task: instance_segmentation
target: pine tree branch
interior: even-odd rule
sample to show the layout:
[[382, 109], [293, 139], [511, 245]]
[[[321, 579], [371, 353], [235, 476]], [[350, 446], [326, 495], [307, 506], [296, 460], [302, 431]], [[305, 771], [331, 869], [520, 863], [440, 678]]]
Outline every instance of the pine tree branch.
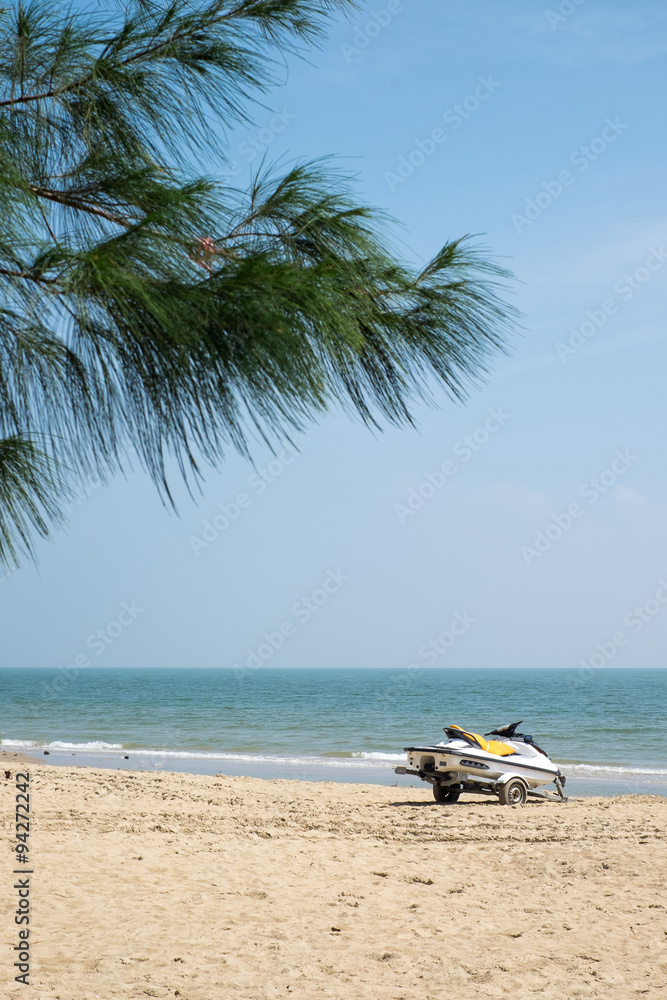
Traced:
[[11, 278], [23, 279], [32, 281], [39, 284], [50, 285], [58, 284], [59, 280], [58, 278], [48, 278], [29, 271], [14, 271], [0, 267], [0, 276]]
[[65, 192], [33, 185], [29, 185], [29, 190], [37, 196], [73, 209], [83, 211], [124, 227], [128, 228], [134, 224], [125, 218], [100, 207], [77, 198]]
[[[58, 97], [85, 86], [94, 80], [96, 73], [91, 71], [61, 87], [53, 87], [47, 91], [37, 94], [23, 95], [23, 76], [21, 76], [21, 95], [15, 98], [11, 98], [0, 102], [0, 108]], [[182, 36], [186, 37], [188, 33], [178, 30], [170, 37], [145, 48], [139, 52], [117, 61], [116, 65], [124, 68], [151, 55], [155, 55], [175, 42]], [[117, 40], [117, 36], [108, 41], [100, 57], [96, 61], [98, 65], [103, 60], [105, 55]], [[220, 17], [220, 21], [225, 19]]]
[[[136, 63], [158, 55], [180, 41], [195, 38], [202, 32], [202, 22], [193, 17], [191, 25], [180, 25], [165, 39], [155, 38], [153, 43], [130, 55], [113, 62], [116, 67], [127, 68]], [[21, 92], [19, 96], [0, 101], [0, 108], [47, 100], [61, 96], [86, 86], [97, 77], [94, 69], [60, 87], [52, 87], [48, 90], [38, 94], [23, 94], [23, 69], [22, 67], [21, 84]], [[210, 28], [237, 19], [253, 19], [253, 6], [261, 10], [262, 2], [254, 4], [252, 0], [244, 0], [229, 11], [212, 16], [209, 12], [205, 27]], [[118, 35], [108, 40], [103, 51], [96, 61], [98, 67], [118, 41]], [[219, 0], [212, 7], [221, 11], [224, 5], [224, 0]], [[354, 0], [338, 0], [338, 5], [348, 4], [354, 7]]]
[[65, 505], [71, 497], [71, 490], [66, 486], [59, 469], [44, 451], [36, 446], [34, 442], [22, 435], [14, 435], [0, 440], [0, 566], [6, 569], [18, 567], [22, 554], [34, 559], [34, 535], [48, 537], [50, 523], [62, 524]]
[[[411, 424], [418, 401], [434, 402], [438, 391], [460, 400], [479, 381], [515, 326], [516, 312], [498, 296], [508, 275], [466, 241], [450, 241], [426, 267], [414, 268], [397, 259], [387, 245], [387, 219], [357, 201], [347, 177], [319, 163], [297, 165], [282, 177], [258, 176], [245, 193], [188, 172], [186, 145], [208, 144], [222, 160], [228, 153], [219, 129], [212, 126], [206, 112], [211, 107], [224, 125], [245, 115], [244, 103], [270, 79], [268, 46], [311, 37], [326, 12], [346, 6], [346, 0], [174, 0], [166, 10], [129, 17], [114, 38], [76, 4], [63, 25], [61, 0], [24, 0], [15, 27], [0, 22], [0, 76], [6, 101], [0, 102], [0, 284], [0, 440], [37, 441], [48, 461], [71, 476], [93, 471], [108, 477], [137, 456], [168, 502], [167, 468], [175, 461], [186, 480], [197, 481], [203, 461], [217, 466], [231, 447], [247, 456], [256, 433], [274, 444], [337, 406], [370, 426]], [[29, 538], [41, 529], [27, 512], [37, 496], [21, 490], [44, 465], [38, 453], [10, 444], [0, 455], [0, 562], [11, 546], [12, 523]]]

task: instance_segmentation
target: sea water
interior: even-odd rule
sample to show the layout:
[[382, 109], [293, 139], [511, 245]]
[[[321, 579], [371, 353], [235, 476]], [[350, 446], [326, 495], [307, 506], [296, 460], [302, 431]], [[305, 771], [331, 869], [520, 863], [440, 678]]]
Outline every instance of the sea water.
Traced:
[[405, 763], [403, 746], [444, 740], [443, 727], [454, 723], [480, 733], [523, 719], [520, 731], [531, 734], [568, 777], [568, 789], [580, 794], [667, 793], [667, 741], [664, 733], [667, 711], [667, 670], [617, 669], [579, 670], [559, 669], [254, 669], [80, 669], [0, 669], [0, 734], [3, 749], [49, 755], [49, 763], [86, 763], [104, 766], [324, 780], [412, 784], [419, 779], [395, 776], [394, 766]]

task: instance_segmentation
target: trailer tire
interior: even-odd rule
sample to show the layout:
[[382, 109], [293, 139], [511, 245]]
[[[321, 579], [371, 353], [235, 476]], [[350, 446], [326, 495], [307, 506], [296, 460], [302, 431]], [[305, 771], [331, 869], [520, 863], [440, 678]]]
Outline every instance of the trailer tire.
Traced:
[[513, 778], [501, 785], [498, 792], [499, 801], [501, 805], [522, 806], [526, 803], [527, 797], [527, 789], [525, 784], [520, 778]]
[[440, 804], [445, 804], [454, 803], [458, 801], [460, 794], [460, 787], [443, 786], [436, 782], [433, 786], [433, 793], [435, 801]]

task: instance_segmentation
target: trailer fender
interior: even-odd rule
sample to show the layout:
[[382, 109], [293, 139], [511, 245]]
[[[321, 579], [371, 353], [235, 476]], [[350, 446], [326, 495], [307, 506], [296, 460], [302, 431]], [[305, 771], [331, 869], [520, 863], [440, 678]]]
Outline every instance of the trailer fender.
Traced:
[[524, 776], [515, 772], [506, 772], [496, 779], [495, 784], [499, 786], [505, 784], [509, 781], [513, 779], [521, 780], [528, 790], [530, 787]]

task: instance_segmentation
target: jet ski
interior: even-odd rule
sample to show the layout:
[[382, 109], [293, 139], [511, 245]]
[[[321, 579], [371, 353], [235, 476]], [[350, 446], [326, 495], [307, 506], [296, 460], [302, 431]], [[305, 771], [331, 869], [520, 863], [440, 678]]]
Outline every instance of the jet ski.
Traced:
[[[408, 767], [395, 767], [395, 773], [416, 775], [432, 785], [435, 801], [443, 804], [457, 802], [462, 791], [496, 795], [502, 805], [524, 805], [528, 796], [567, 802], [564, 794], [565, 778], [559, 768], [535, 742], [532, 736], [516, 732], [522, 721], [498, 727], [485, 735], [467, 731], [455, 724], [444, 728], [447, 740], [432, 746], [414, 746], [404, 748], [408, 759]], [[542, 787], [552, 783], [556, 791]], [[486, 740], [490, 735], [501, 739]]]

